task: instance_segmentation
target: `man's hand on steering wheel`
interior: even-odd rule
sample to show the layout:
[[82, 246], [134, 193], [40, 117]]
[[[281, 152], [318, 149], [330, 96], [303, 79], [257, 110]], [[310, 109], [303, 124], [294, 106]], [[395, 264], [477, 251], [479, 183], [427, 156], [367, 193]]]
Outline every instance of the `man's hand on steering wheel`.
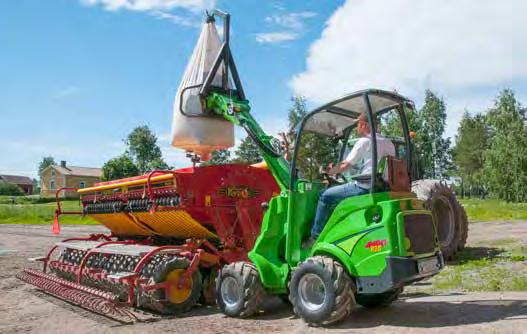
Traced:
[[323, 181], [327, 186], [332, 187], [330, 186], [340, 185], [346, 182], [346, 181], [342, 175], [342, 174], [338, 173], [338, 167], [334, 167], [332, 163], [330, 163], [327, 169], [320, 168], [320, 172], [323, 179]]

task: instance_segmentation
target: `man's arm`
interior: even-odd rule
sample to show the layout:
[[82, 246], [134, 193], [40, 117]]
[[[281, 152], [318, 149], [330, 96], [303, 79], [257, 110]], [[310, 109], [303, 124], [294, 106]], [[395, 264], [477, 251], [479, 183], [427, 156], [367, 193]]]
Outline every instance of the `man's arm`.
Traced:
[[328, 174], [333, 175], [340, 173], [348, 169], [352, 166], [360, 162], [364, 155], [364, 153], [367, 149], [368, 139], [366, 138], [360, 138], [354, 146], [351, 151], [345, 159], [335, 166], [330, 168], [327, 172]]
[[327, 172], [329, 175], [333, 175], [338, 174], [350, 168], [351, 166], [351, 165], [347, 160], [343, 160], [338, 164], [337, 165], [330, 168]]

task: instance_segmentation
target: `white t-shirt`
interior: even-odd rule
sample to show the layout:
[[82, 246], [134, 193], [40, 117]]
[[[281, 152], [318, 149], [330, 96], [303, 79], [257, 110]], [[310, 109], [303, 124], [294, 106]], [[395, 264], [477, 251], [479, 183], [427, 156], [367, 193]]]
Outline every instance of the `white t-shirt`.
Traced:
[[[345, 159], [348, 162], [352, 165], [357, 165], [361, 167], [360, 174], [371, 174], [372, 165], [371, 156], [371, 136], [361, 138], [356, 142], [351, 151]], [[385, 156], [395, 156], [395, 148], [392, 141], [376, 133], [377, 151], [377, 163]], [[357, 182], [357, 184], [363, 188], [370, 188], [370, 183]]]

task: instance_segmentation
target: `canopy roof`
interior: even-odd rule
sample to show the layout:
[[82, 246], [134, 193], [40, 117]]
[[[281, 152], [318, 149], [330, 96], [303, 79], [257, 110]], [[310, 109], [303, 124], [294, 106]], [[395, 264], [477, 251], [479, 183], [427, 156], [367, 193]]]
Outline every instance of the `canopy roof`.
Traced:
[[368, 103], [370, 104], [373, 114], [376, 115], [383, 112], [403, 104], [414, 105], [410, 100], [396, 93], [387, 91], [370, 89], [350, 94], [326, 104], [314, 110], [306, 116], [305, 123], [303, 129], [306, 131], [318, 133], [332, 136], [343, 133], [343, 131], [351, 126], [355, 125], [360, 114], [368, 111]]

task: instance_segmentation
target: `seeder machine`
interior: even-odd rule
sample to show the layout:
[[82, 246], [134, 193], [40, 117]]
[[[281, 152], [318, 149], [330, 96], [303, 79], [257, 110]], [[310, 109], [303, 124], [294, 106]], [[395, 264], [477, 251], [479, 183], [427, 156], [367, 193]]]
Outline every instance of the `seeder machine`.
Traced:
[[[92, 218], [108, 228], [110, 234], [91, 235], [85, 238], [75, 238], [63, 240], [52, 247], [44, 258], [35, 259], [43, 263], [43, 270], [26, 269], [17, 277], [54, 295], [96, 312], [123, 321], [133, 320], [131, 312], [125, 306], [139, 307], [166, 314], [184, 312], [200, 300], [204, 303], [214, 303], [214, 286], [216, 271], [225, 263], [247, 259], [247, 252], [252, 248], [259, 233], [263, 215], [262, 206], [280, 190], [268, 170], [254, 166], [233, 164], [226, 166], [193, 167], [172, 171], [155, 171], [139, 177], [100, 183], [92, 187], [78, 190], [82, 207], [82, 214]], [[64, 214], [58, 205], [57, 215]]]

